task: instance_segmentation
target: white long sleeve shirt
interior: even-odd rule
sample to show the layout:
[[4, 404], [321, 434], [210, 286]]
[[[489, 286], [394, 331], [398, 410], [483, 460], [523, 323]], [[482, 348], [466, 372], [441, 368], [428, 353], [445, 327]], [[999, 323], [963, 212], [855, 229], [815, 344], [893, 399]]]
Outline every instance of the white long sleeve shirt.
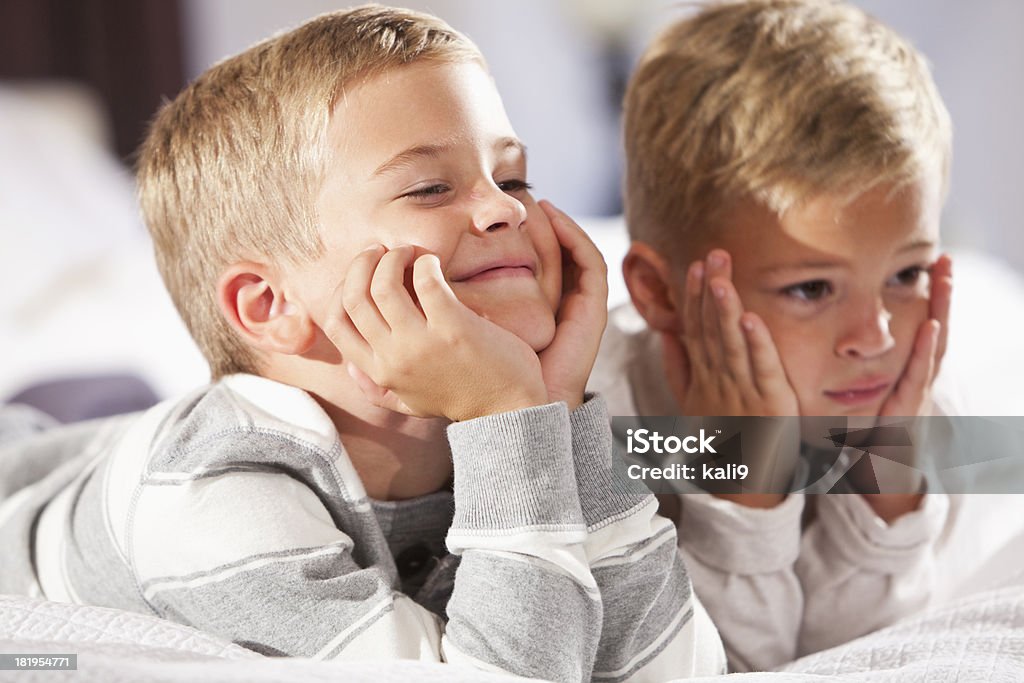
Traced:
[[[766, 510], [750, 508], [706, 494], [679, 495], [678, 535], [695, 590], [722, 635], [732, 671], [774, 669], [800, 656], [835, 646], [887, 625], [908, 614], [966, 592], [997, 586], [1024, 563], [1024, 523], [1006, 521], [1020, 517], [1021, 496], [927, 494], [919, 508], [886, 525], [859, 494], [806, 496], [792, 493], [779, 506]], [[610, 416], [676, 415], [678, 410], [665, 379], [660, 342], [631, 305], [613, 310], [589, 388], [605, 396]]]

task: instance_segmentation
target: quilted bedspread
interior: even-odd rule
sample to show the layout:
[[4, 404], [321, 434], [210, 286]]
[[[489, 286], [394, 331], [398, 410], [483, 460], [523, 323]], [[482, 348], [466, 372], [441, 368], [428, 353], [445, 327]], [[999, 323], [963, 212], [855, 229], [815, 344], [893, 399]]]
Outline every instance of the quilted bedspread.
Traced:
[[[145, 681], [174, 683], [227, 681], [386, 681], [513, 681], [512, 677], [436, 664], [409, 662], [321, 662], [297, 659], [270, 659], [209, 635], [161, 619], [109, 609], [68, 605], [11, 596], [0, 596], [0, 653], [77, 653], [78, 673], [0, 671], [0, 682], [50, 681], [67, 680], [104, 682]], [[934, 609], [834, 649], [808, 656], [789, 665], [784, 671], [729, 675], [734, 681], [775, 683], [835, 680], [912, 682], [975, 681], [1024, 681], [1024, 586], [1014, 586], [970, 596], [944, 607]]]

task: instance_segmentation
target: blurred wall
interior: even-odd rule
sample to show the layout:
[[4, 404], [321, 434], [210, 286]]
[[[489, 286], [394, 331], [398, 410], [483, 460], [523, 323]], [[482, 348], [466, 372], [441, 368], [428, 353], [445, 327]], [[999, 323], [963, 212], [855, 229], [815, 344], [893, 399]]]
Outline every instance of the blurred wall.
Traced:
[[180, 10], [178, 0], [1, 0], [0, 5], [0, 85], [40, 85], [35, 81], [59, 79], [90, 87], [109, 118], [113, 145], [119, 156], [127, 162], [143, 138], [147, 122], [164, 97], [174, 95], [184, 83], [180, 29]]
[[972, 2], [957, 0], [860, 0], [857, 4], [903, 33], [929, 58], [937, 84], [954, 124], [954, 155], [951, 190], [946, 212], [946, 236], [950, 241], [979, 248], [1008, 260], [1024, 272], [1024, 235], [1021, 218], [1021, 187], [1024, 182], [1024, 99], [1024, 41], [1020, 40], [1024, 23], [1024, 3], [1017, 0], [987, 0]]
[[[610, 93], [607, 46], [614, 40], [627, 43], [626, 57], [635, 56], [655, 30], [680, 12], [677, 2], [666, 0], [519, 0], [511, 4], [474, 0], [406, 0], [405, 5], [437, 14], [478, 42], [490, 64], [514, 126], [530, 148], [531, 178], [539, 191], [576, 215], [602, 215], [619, 210], [620, 147], [617, 112]], [[944, 230], [950, 243], [978, 247], [1000, 256], [1024, 271], [1024, 231], [1019, 227], [1017, 194], [1024, 178], [1024, 135], [1018, 122], [1024, 119], [1024, 90], [1018, 86], [1024, 75], [1024, 42], [1017, 36], [1024, 25], [1024, 3], [1017, 0], [983, 0], [971, 3], [954, 0], [856, 0], [858, 4], [908, 36], [932, 61], [935, 77], [954, 120], [955, 140], [953, 181]], [[183, 0], [187, 72], [193, 77], [215, 60], [238, 51], [275, 31], [348, 3], [318, 0]], [[622, 22], [621, 29], [609, 28], [608, 22]]]

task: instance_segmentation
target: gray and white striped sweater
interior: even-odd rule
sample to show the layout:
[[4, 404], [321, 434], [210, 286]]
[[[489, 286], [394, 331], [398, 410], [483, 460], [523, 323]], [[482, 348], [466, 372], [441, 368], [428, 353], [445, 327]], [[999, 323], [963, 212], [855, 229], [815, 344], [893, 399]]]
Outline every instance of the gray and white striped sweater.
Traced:
[[48, 476], [32, 478], [0, 504], [0, 593], [40, 594], [48, 599], [121, 608], [164, 617], [221, 636], [267, 654], [345, 659], [404, 658], [452, 662], [558, 681], [659, 680], [722, 672], [725, 661], [719, 636], [694, 595], [678, 552], [673, 524], [657, 516], [653, 497], [624, 489], [608, 470], [611, 439], [604, 401], [594, 397], [571, 414], [559, 403], [457, 423], [448, 428], [455, 473], [454, 489], [403, 502], [370, 501], [327, 414], [302, 390], [250, 375], [233, 375], [180, 401], [167, 401], [142, 414], [52, 431], [1, 449], [11, 489], [19, 458], [37, 473], [42, 462], [54, 464]]

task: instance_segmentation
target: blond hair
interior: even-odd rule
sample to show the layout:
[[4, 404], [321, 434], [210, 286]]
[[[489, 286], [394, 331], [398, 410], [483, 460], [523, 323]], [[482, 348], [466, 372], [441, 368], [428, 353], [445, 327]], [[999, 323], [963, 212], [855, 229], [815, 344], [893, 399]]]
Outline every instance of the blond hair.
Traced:
[[706, 4], [699, 13], [670, 26], [648, 48], [631, 79], [625, 99], [626, 215], [632, 237], [671, 251], [715, 224], [715, 216], [737, 201], [753, 199], [780, 214], [797, 202], [824, 193], [843, 193], [851, 198], [879, 183], [899, 185], [938, 169], [942, 174], [944, 195], [951, 155], [951, 123], [922, 55], [893, 31], [855, 7], [826, 0], [751, 0]]
[[259, 357], [232, 329], [222, 315], [216, 302], [216, 282], [224, 267], [240, 259], [283, 260], [293, 262], [316, 258], [322, 251], [316, 203], [328, 160], [327, 131], [332, 107], [345, 89], [394, 68], [424, 60], [446, 63], [484, 60], [470, 40], [433, 16], [405, 10], [369, 5], [319, 16], [297, 28], [271, 38], [213, 66], [159, 111], [140, 150], [137, 167], [140, 203], [147, 226], [152, 234], [158, 267], [178, 311], [209, 364], [213, 379], [235, 372], [259, 372]]

